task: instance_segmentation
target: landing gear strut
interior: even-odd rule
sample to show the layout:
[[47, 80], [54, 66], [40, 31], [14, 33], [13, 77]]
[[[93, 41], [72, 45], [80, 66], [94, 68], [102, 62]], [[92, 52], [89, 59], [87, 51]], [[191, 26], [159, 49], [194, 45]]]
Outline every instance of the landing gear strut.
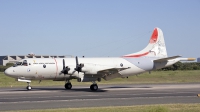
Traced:
[[90, 87], [91, 90], [93, 91], [97, 91], [98, 90], [98, 86], [94, 81], [93, 83]]
[[27, 82], [28, 86], [26, 88], [27, 90], [31, 90], [33, 88], [30, 86], [30, 82]]
[[65, 89], [71, 89], [72, 87], [72, 85], [70, 81], [66, 81], [68, 82], [65, 84]]

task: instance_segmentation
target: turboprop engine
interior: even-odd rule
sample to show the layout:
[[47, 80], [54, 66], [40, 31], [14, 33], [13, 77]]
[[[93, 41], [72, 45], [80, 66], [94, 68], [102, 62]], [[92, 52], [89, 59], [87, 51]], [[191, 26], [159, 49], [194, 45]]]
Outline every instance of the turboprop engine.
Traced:
[[[65, 66], [65, 61], [63, 58], [63, 69], [60, 73], [60, 74], [69, 75], [74, 77], [77, 78], [78, 83], [79, 82], [85, 82], [96, 81], [96, 80], [100, 81], [101, 80], [97, 78], [99, 77], [96, 77], [98, 75], [94, 75], [96, 76], [94, 78], [93, 75], [94, 74], [97, 74], [98, 69], [102, 69], [105, 67], [103, 66], [102, 66], [94, 64], [86, 63], [87, 64], [80, 63], [79, 64], [78, 59], [76, 56], [75, 60], [76, 58], [76, 63], [75, 65], [71, 65]], [[87, 74], [87, 76], [84, 75]], [[91, 75], [92, 75], [92, 77], [90, 76]]]

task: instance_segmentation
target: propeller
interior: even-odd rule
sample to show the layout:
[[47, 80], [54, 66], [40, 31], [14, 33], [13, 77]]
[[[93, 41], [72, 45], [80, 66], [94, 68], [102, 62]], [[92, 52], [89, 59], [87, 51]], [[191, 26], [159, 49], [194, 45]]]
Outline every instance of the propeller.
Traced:
[[65, 74], [63, 75], [68, 74], [68, 72], [70, 69], [67, 65], [65, 68], [65, 60], [63, 58], [63, 71], [62, 69], [61, 73]]
[[84, 64], [79, 64], [78, 61], [78, 57], [76, 55], [76, 68], [73, 69], [78, 72], [78, 73], [82, 71], [82, 67], [84, 67]]

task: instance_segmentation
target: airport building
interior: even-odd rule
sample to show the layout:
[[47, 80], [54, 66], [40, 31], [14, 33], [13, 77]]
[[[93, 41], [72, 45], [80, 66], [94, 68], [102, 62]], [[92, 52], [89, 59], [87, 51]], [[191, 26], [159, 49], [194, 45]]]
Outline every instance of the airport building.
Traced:
[[200, 58], [197, 58], [197, 62], [200, 63]]
[[31, 54], [27, 55], [12, 55], [0, 56], [0, 65], [6, 66], [7, 63], [15, 63], [23, 59], [28, 58], [61, 58], [70, 57], [74, 57], [72, 56], [67, 56], [69, 55], [64, 56], [63, 54], [63, 56], [49, 55], [34, 55]]

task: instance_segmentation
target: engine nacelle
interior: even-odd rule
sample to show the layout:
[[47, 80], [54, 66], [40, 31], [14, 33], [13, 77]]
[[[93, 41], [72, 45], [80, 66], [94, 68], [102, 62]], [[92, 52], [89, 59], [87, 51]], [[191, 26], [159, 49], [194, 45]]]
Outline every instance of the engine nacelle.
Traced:
[[96, 79], [98, 78], [94, 78], [90, 77], [92, 78], [86, 77], [88, 78], [83, 77], [81, 78], [79, 78], [78, 77], [77, 82], [90, 82], [98, 80]]
[[86, 74], [97, 74], [97, 70], [94, 70], [94, 68], [86, 66], [87, 67], [83, 67], [82, 69], [82, 73], [83, 72]]

